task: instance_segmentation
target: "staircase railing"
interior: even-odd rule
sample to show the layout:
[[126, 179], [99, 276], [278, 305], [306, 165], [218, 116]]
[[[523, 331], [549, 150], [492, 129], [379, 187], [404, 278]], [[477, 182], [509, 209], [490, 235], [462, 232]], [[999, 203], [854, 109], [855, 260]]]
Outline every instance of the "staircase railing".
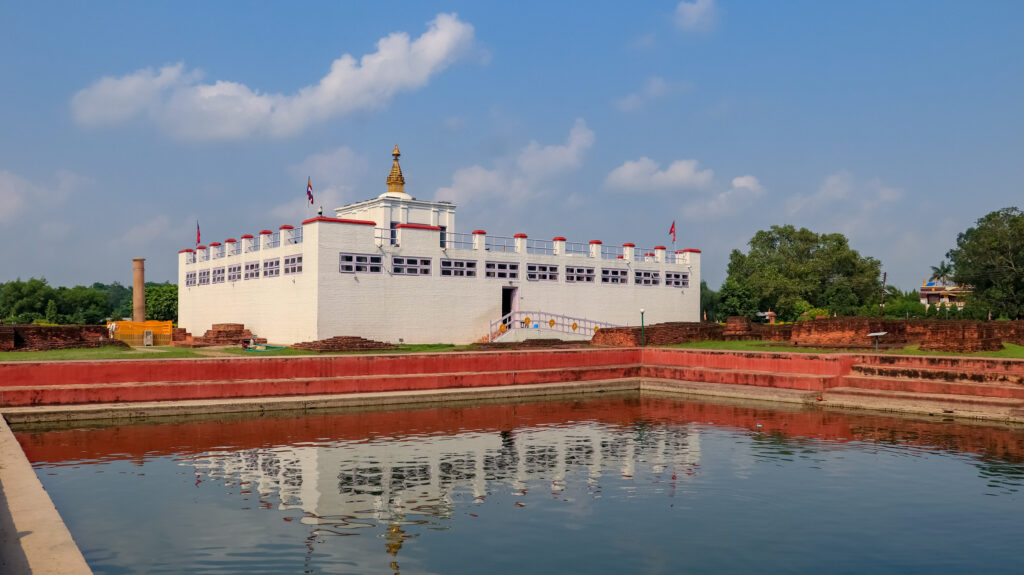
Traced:
[[490, 324], [489, 341], [493, 341], [502, 335], [512, 330], [519, 329], [527, 329], [541, 331], [547, 331], [588, 336], [592, 337], [601, 328], [620, 327], [615, 324], [588, 319], [540, 311], [513, 311]]

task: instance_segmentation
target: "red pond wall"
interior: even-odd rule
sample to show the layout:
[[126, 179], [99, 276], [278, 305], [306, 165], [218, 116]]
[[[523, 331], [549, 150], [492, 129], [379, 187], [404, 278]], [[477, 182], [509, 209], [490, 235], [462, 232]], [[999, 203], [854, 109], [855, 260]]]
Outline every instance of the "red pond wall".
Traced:
[[[859, 376], [853, 372], [856, 365], [896, 366], [902, 369], [977, 370], [1024, 374], [1024, 361], [916, 356], [881, 356], [846, 354], [759, 353], [657, 348], [600, 348], [592, 349], [476, 352], [433, 354], [316, 356], [292, 357], [33, 362], [0, 362], [0, 407], [63, 404], [289, 396], [463, 388], [605, 380], [658, 379], [740, 385], [821, 392], [848, 385]], [[906, 380], [899, 385], [908, 391], [934, 392], [935, 383]]]

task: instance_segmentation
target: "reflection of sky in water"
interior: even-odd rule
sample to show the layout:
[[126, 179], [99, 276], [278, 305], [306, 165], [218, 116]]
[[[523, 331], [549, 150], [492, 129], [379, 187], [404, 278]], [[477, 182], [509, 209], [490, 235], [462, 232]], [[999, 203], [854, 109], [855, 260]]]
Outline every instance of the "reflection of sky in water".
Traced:
[[[117, 456], [38, 463], [36, 469], [96, 573], [440, 573], [719, 572], [872, 573], [1012, 571], [1017, 568], [1024, 502], [1019, 491], [1024, 475], [1019, 453], [962, 453], [956, 446], [971, 444], [972, 429], [839, 414], [848, 437], [809, 437], [786, 433], [788, 412], [761, 409], [742, 413], [746, 421], [765, 420], [764, 428], [718, 417], [716, 421], [676, 420], [670, 417], [587, 418], [587, 402], [577, 402], [571, 423], [530, 423], [505, 429], [463, 428], [383, 435], [367, 428], [364, 436], [296, 441], [280, 445], [155, 454], [129, 459]], [[630, 412], [636, 400], [602, 400], [601, 413]], [[1019, 445], [1020, 432], [1004, 431], [1002, 445]], [[44, 446], [48, 434], [39, 432], [32, 440]], [[234, 421], [223, 426], [254, 425], [260, 422]]]

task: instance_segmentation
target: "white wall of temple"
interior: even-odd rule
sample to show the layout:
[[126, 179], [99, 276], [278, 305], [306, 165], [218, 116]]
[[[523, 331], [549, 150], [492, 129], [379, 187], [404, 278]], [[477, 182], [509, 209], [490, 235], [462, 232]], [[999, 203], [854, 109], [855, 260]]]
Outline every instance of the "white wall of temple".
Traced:
[[[258, 337], [265, 337], [275, 343], [292, 343], [317, 339], [316, 324], [317, 258], [311, 257], [315, 252], [309, 243], [286, 243], [290, 232], [282, 229], [280, 245], [271, 248], [271, 235], [258, 235], [253, 239], [260, 242], [260, 250], [246, 252], [247, 242], [239, 238], [240, 253], [231, 256], [226, 249], [222, 258], [212, 253], [204, 260], [205, 253], [214, 249], [198, 250], [195, 263], [187, 263], [190, 252], [179, 253], [178, 294], [178, 326], [187, 329], [193, 336], [201, 336], [216, 323], [242, 323]], [[302, 271], [298, 273], [286, 273], [286, 258], [302, 255]], [[260, 263], [259, 278], [245, 279], [245, 267], [246, 263]], [[278, 261], [278, 276], [269, 277], [263, 276], [266, 261]], [[229, 267], [240, 266], [242, 276], [236, 281], [229, 281], [228, 276]], [[224, 282], [213, 283], [213, 270], [225, 269]], [[204, 270], [211, 273], [211, 283], [200, 285], [200, 275]], [[191, 285], [189, 274], [196, 274], [195, 285]]]
[[[413, 343], [469, 343], [487, 336], [491, 323], [502, 317], [502, 287], [518, 287], [514, 309], [547, 312], [622, 325], [640, 325], [640, 308], [645, 310], [645, 322], [699, 321], [699, 253], [686, 253], [680, 263], [666, 263], [662, 252], [659, 261], [604, 260], [597, 256], [526, 254], [524, 239], [519, 252], [486, 251], [481, 238], [476, 249], [441, 249], [439, 230], [399, 228], [398, 245], [367, 246], [367, 234], [351, 234], [362, 226], [318, 223], [321, 261], [318, 324], [320, 339], [337, 335], [356, 335], [382, 341]], [[382, 255], [382, 273], [340, 273], [334, 264], [340, 252]], [[430, 258], [430, 275], [402, 276], [393, 273], [393, 258]], [[442, 259], [476, 261], [476, 277], [451, 277], [441, 275]], [[519, 279], [511, 280], [485, 277], [487, 261], [519, 263]], [[530, 281], [526, 279], [527, 264], [558, 265], [558, 281]], [[594, 267], [594, 283], [567, 283], [566, 266]], [[630, 283], [623, 285], [600, 283], [602, 267], [627, 270]], [[635, 270], [659, 271], [662, 282], [654, 286], [634, 285]], [[666, 271], [688, 272], [688, 287], [682, 288], [663, 285]]]
[[[179, 325], [198, 337], [215, 323], [241, 323], [271, 343], [288, 344], [350, 334], [382, 341], [413, 343], [468, 343], [488, 336], [490, 324], [502, 316], [502, 288], [517, 287], [513, 310], [545, 312], [621, 325], [639, 325], [641, 307], [646, 322], [699, 321], [700, 252], [679, 253], [673, 263], [664, 249], [654, 250], [655, 256], [634, 261], [631, 247], [622, 248], [624, 259], [602, 259], [600, 245], [583, 246], [590, 252], [567, 254], [565, 242], [547, 242], [555, 253], [528, 253], [526, 237], [495, 241], [488, 251], [484, 235], [461, 235], [459, 248], [441, 248], [441, 230], [424, 227], [398, 227], [396, 245], [390, 245], [390, 230], [331, 218], [315, 218], [302, 225], [303, 242], [268, 248], [270, 235], [259, 236], [263, 248], [249, 253], [243, 240], [239, 254], [188, 263], [189, 252], [179, 254]], [[189, 274], [241, 264], [243, 279], [190, 286]], [[341, 253], [380, 257], [380, 273], [341, 273]], [[410, 276], [395, 273], [395, 258], [430, 259], [430, 274]], [[442, 276], [442, 258], [475, 262], [476, 277]], [[519, 279], [486, 278], [486, 262], [519, 263]], [[557, 266], [557, 281], [528, 281], [527, 268], [530, 264]], [[566, 266], [593, 268], [594, 282], [567, 282]], [[627, 271], [627, 284], [601, 283], [604, 268]], [[658, 271], [659, 285], [636, 285], [635, 271]], [[302, 273], [285, 274], [285, 256], [303, 255]], [[667, 272], [687, 273], [688, 287], [667, 286], [665, 281]], [[280, 276], [265, 277], [263, 263], [280, 259]], [[244, 279], [245, 263], [260, 262], [260, 278]]]

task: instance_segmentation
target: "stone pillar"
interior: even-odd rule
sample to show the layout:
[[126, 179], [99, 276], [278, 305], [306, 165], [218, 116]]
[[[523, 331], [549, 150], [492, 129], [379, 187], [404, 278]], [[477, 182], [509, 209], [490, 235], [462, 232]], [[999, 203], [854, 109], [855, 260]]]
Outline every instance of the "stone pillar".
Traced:
[[473, 250], [484, 251], [486, 248], [486, 234], [485, 230], [475, 230], [472, 232], [473, 240]]
[[565, 245], [567, 241], [565, 237], [558, 236], [553, 238], [553, 255], [565, 255]]
[[655, 256], [655, 261], [659, 263], [666, 263], [666, 256], [667, 250], [665, 246], [655, 246], [654, 251]]
[[635, 244], [631, 243], [623, 243], [623, 259], [627, 261], [632, 261], [634, 258], [635, 248]]
[[515, 252], [522, 254], [527, 253], [527, 235], [523, 233], [516, 233], [514, 237]]
[[145, 258], [133, 258], [133, 321], [138, 322], [144, 322], [146, 314], [145, 295], [145, 283], [144, 264]]
[[602, 255], [602, 240], [592, 240], [589, 244], [589, 251], [590, 249], [589, 257], [599, 259], [601, 259]]

